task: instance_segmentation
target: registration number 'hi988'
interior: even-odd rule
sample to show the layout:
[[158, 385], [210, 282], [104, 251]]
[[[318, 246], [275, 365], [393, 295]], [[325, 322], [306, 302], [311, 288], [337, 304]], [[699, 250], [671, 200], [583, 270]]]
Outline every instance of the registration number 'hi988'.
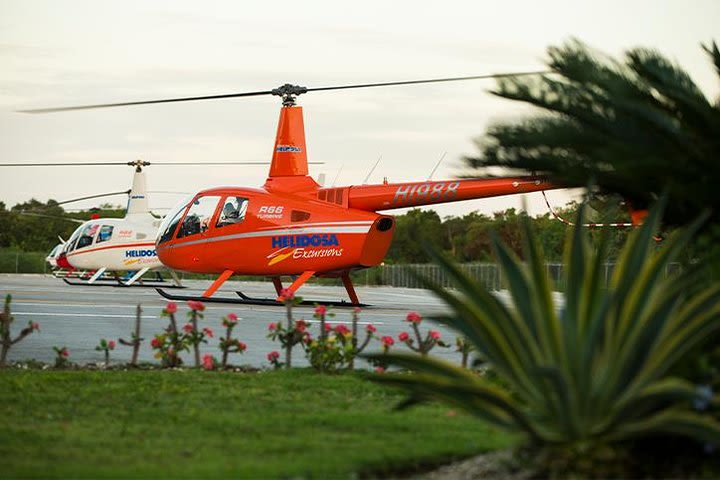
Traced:
[[409, 185], [403, 185], [398, 187], [393, 198], [392, 204], [399, 205], [413, 203], [416, 201], [425, 201], [429, 200], [436, 201], [448, 201], [455, 198], [460, 184], [459, 182], [452, 182], [448, 183], [440, 182], [435, 183], [428, 183]]

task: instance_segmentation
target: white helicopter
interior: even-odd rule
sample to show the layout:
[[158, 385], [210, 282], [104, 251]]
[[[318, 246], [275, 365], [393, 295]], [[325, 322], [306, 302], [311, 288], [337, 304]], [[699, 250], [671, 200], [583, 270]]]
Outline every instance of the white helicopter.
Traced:
[[[181, 287], [181, 280], [174, 271], [167, 268], [160, 261], [155, 250], [155, 240], [162, 218], [154, 216], [149, 209], [145, 172], [142, 168], [151, 165], [149, 161], [137, 160], [131, 162], [113, 163], [83, 163], [64, 164], [60, 163], [0, 164], [0, 167], [104, 165], [128, 165], [135, 168], [131, 190], [84, 197], [72, 201], [122, 194], [129, 195], [125, 218], [94, 218], [88, 221], [73, 219], [67, 219], [81, 224], [66, 241], [59, 237], [61, 243], [55, 246], [46, 258], [49, 264], [57, 269], [55, 274], [71, 285], [167, 286], [157, 282], [163, 282], [161, 271], [169, 273], [176, 287]], [[249, 165], [268, 165], [268, 162], [202, 162], [202, 166]], [[153, 162], [152, 165], [200, 165], [195, 162]], [[155, 272], [157, 276], [148, 283], [141, 278], [149, 272]], [[121, 279], [120, 272], [132, 273], [129, 277]], [[70, 277], [81, 279], [71, 282]], [[193, 199], [191, 194], [188, 201]]]
[[[152, 215], [149, 209], [145, 173], [142, 168], [151, 163], [140, 160], [127, 163], [135, 168], [132, 185], [129, 194], [125, 218], [100, 218], [87, 221], [80, 225], [60, 249], [56, 246], [55, 262], [60, 268], [69, 266], [74, 270], [94, 271], [89, 279], [82, 283], [93, 284], [107, 272], [116, 272], [115, 279], [119, 279], [117, 272], [125, 271], [134, 273], [128, 278], [120, 283], [126, 287], [134, 284], [150, 271], [165, 270], [169, 272], [176, 286], [181, 286], [181, 281], [174, 271], [166, 269], [158, 259], [154, 246], [154, 240], [161, 220]], [[67, 283], [76, 284], [71, 282], [64, 278]]]

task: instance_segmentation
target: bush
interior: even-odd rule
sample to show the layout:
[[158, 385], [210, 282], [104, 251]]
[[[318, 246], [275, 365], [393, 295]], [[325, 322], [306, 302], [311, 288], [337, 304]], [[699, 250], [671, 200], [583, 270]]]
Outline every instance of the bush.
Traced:
[[[407, 388], [415, 398], [443, 399], [507, 430], [523, 433], [529, 449], [548, 475], [574, 470], [582, 475], [613, 475], [629, 441], [675, 434], [698, 441], [696, 450], [720, 446], [720, 423], [715, 412], [720, 401], [713, 391], [668, 373], [704, 339], [720, 329], [720, 283], [704, 284], [697, 268], [664, 276], [664, 268], [684, 250], [701, 224], [699, 220], [656, 247], [654, 235], [658, 230], [662, 207], [654, 208], [643, 226], [632, 234], [623, 249], [608, 289], [602, 277], [607, 242], [601, 241], [598, 250], [591, 249], [587, 230], [576, 226], [565, 250], [565, 305], [561, 308], [555, 305], [539, 248], [526, 221], [524, 228], [523, 263], [496, 239], [493, 245], [512, 298], [512, 308], [507, 307], [444, 256], [433, 251], [433, 258], [452, 276], [459, 290], [448, 292], [427, 278], [423, 282], [450, 307], [452, 313], [431, 318], [460, 330], [501, 381], [493, 383], [446, 362], [410, 354], [375, 355], [370, 357], [417, 371], [415, 375], [389, 374], [375, 376], [373, 380]], [[579, 211], [577, 225], [583, 224], [583, 211]]]

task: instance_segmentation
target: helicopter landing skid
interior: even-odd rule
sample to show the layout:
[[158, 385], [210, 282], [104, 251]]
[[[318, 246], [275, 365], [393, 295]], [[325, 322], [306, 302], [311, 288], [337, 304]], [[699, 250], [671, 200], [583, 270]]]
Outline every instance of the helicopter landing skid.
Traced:
[[154, 282], [134, 283], [136, 284], [128, 285], [124, 284], [121, 280], [112, 278], [113, 279], [99, 279], [93, 283], [89, 283], [86, 281], [71, 281], [64, 277], [63, 280], [66, 284], [73, 286], [103, 286], [131, 288], [132, 287], [159, 288], [157, 287], [170, 288], [187, 288], [184, 286], [180, 286], [166, 283]]
[[78, 281], [72, 281], [67, 278], [61, 278], [65, 283], [72, 286], [116, 286], [116, 279], [112, 278], [101, 278], [90, 284], [87, 280], [83, 281], [82, 280]]
[[[235, 291], [240, 298], [218, 297], [210, 297], [183, 295], [174, 295], [164, 291], [160, 288], [156, 288], [157, 292], [166, 299], [176, 301], [199, 301], [209, 303], [222, 303], [248, 305], [283, 306], [284, 304], [274, 299], [264, 298], [250, 297], [238, 291]], [[343, 307], [365, 307], [369, 305], [358, 303], [352, 303], [345, 301], [317, 301], [305, 300], [300, 303], [302, 305], [310, 305], [321, 304], [326, 306]]]

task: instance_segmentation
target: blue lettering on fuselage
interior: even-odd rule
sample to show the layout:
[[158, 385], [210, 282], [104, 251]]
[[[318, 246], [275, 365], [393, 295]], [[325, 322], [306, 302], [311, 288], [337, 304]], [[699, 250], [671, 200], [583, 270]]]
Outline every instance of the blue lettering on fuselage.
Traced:
[[276, 148], [276, 152], [294, 152], [292, 153], [300, 152], [303, 150], [299, 147], [291, 145], [278, 145]]
[[298, 247], [319, 246], [323, 247], [338, 246], [339, 242], [337, 236], [334, 234], [318, 234], [314, 235], [292, 235], [276, 236], [272, 237], [272, 248]]
[[142, 257], [148, 257], [157, 256], [156, 250], [152, 249], [148, 249], [146, 250], [126, 250], [125, 255], [126, 258], [133, 257], [131, 258]]

